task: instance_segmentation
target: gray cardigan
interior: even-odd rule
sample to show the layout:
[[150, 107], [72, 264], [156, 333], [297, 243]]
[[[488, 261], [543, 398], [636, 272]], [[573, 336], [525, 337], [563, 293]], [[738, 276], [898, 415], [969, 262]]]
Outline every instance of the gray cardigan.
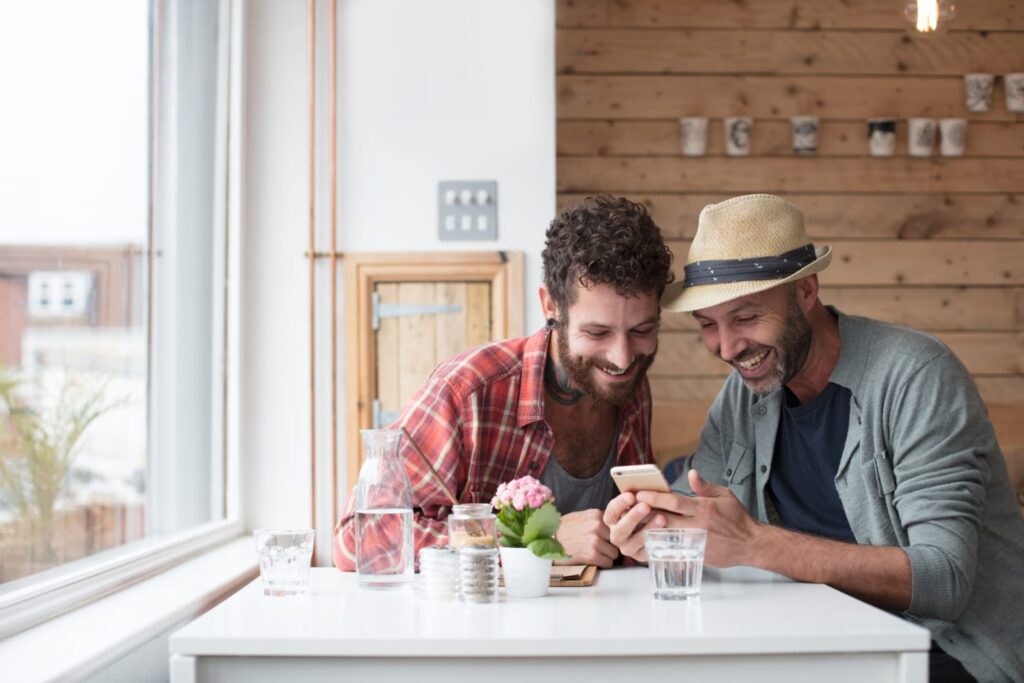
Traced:
[[[984, 404], [965, 368], [947, 347], [930, 335], [829, 310], [839, 318], [841, 353], [829, 381], [851, 389], [851, 412], [847, 439], [834, 482], [858, 544], [898, 546], [906, 551], [912, 570], [912, 599], [906, 617], [930, 629], [933, 639], [981, 681], [1024, 681], [1024, 522], [1008, 481], [1006, 466]], [[752, 514], [763, 522], [769, 519], [765, 498], [782, 402], [781, 390], [760, 399], [748, 390], [737, 372], [730, 374], [709, 413], [698, 451], [686, 462], [709, 481], [729, 487]], [[673, 485], [679, 492], [690, 493], [685, 472]]]

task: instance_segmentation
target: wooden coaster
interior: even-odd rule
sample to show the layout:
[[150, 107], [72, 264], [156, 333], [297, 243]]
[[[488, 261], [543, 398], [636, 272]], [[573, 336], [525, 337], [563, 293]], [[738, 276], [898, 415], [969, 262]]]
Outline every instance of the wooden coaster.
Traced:
[[[593, 585], [598, 572], [598, 567], [594, 565], [585, 565], [581, 571], [559, 572], [557, 571], [564, 568], [557, 566], [552, 566], [552, 575], [550, 581], [550, 587], [585, 587]], [[565, 569], [573, 569], [573, 567], [564, 567]]]
[[[551, 569], [552, 574], [550, 580], [549, 587], [590, 587], [595, 582], [599, 567], [592, 565], [559, 566], [553, 565]], [[504, 588], [504, 577], [499, 576], [499, 586]]]

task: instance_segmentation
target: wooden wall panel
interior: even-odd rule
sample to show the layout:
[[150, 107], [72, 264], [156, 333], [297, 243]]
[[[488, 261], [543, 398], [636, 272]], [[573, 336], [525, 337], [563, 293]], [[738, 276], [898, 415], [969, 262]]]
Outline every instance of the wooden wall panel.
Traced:
[[[1011, 193], [1001, 194], [866, 194], [858, 192], [813, 194], [795, 192], [785, 195], [804, 210], [806, 228], [812, 239], [845, 238], [956, 239], [1024, 238], [1024, 194]], [[733, 194], [681, 194], [640, 192], [629, 194], [634, 200], [643, 202], [655, 217], [665, 236], [670, 239], [691, 238], [695, 232], [700, 211], [705, 205], [725, 200]], [[559, 195], [559, 209], [581, 201], [587, 194], [567, 192]], [[686, 256], [677, 254], [677, 260]]]
[[[567, 120], [560, 125], [557, 143], [558, 154], [562, 156], [678, 156], [680, 152], [680, 128], [677, 120], [637, 121], [615, 121]], [[1024, 157], [1024, 136], [1016, 122], [981, 121], [970, 124], [965, 152], [968, 157]], [[817, 156], [864, 156], [868, 151], [867, 126], [863, 120], [826, 119], [819, 121]], [[787, 119], [758, 119], [756, 133], [752, 140], [751, 156], [788, 156], [792, 154], [791, 122]], [[709, 121], [708, 156], [724, 156], [725, 142], [722, 120]], [[907, 145], [905, 122], [897, 122], [897, 149], [905, 150]]]
[[655, 30], [607, 29], [566, 31], [558, 44], [556, 65], [560, 73], [692, 73], [905, 75], [961, 76], [965, 70], [1000, 74], [1016, 71], [1020, 66], [1020, 37], [1015, 33], [961, 32], [944, 34], [940, 39], [913, 36], [902, 31], [756, 30], [717, 29]]
[[[902, 119], [915, 116], [956, 117], [966, 116], [962, 77], [917, 77], [794, 75], [689, 75], [603, 74], [585, 75], [563, 74], [556, 77], [559, 117], [579, 119], [662, 119], [690, 115], [720, 118], [730, 116], [776, 117], [809, 114], [841, 119], [865, 119], [869, 117], [888, 116]], [[987, 113], [972, 113], [970, 121], [1016, 121], [1020, 116], [1009, 112], [998, 100], [1003, 96], [1001, 85], [996, 91], [996, 105]]]
[[[564, 28], [582, 27], [709, 28], [725, 28], [881, 29], [903, 30], [906, 26], [900, 15], [901, 3], [888, 0], [765, 0], [738, 2], [708, 0], [677, 2], [661, 0], [557, 0], [557, 24]], [[1019, 0], [969, 0], [957, 3], [958, 14], [949, 31], [972, 30], [1024, 30], [1024, 3]]]
[[[845, 311], [927, 330], [949, 344], [973, 374], [1001, 439], [1015, 477], [1024, 478], [1024, 217], [1024, 115], [1007, 112], [1000, 78], [989, 113], [966, 112], [962, 75], [978, 71], [1000, 74], [1024, 70], [1024, 0], [980, 0], [958, 4], [958, 15], [945, 33], [922, 38], [909, 29], [893, 0], [759, 0], [755, 2], [632, 0], [557, 0], [558, 201], [561, 208], [597, 193], [623, 194], [646, 204], [670, 241], [680, 271], [702, 207], [738, 194], [774, 191], [803, 208], [811, 238], [834, 247], [833, 265], [821, 275], [823, 300]], [[656, 448], [661, 456], [695, 444], [705, 412], [729, 368], [705, 351], [690, 316], [666, 313], [663, 320], [659, 358], [652, 370]], [[906, 149], [906, 119], [915, 116], [968, 118], [967, 145], [963, 158], [909, 158]], [[725, 157], [721, 119], [735, 114], [754, 117], [751, 156], [744, 158]], [[897, 118], [897, 152], [891, 159], [868, 156], [865, 120], [880, 116]], [[818, 154], [803, 158], [792, 155], [789, 117], [804, 114], [820, 116]], [[708, 156], [682, 157], [679, 122], [681, 116], [710, 116]]]
[[646, 157], [563, 157], [559, 159], [558, 190], [568, 192], [619, 192], [667, 191], [728, 192], [739, 194], [754, 191], [766, 191], [784, 194], [792, 192], [817, 192], [838, 193], [854, 188], [862, 192], [883, 193], [1014, 192], [1024, 188], [1024, 163], [1017, 159], [998, 159], [840, 158], [828, 159], [827, 166], [817, 157], [728, 158], [711, 156], [698, 158]]

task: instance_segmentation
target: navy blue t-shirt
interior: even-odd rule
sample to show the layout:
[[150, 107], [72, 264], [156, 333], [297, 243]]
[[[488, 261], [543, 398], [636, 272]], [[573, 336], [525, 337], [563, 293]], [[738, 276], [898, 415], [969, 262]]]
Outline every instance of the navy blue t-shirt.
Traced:
[[834, 483], [847, 435], [850, 411], [851, 391], [830, 382], [820, 394], [802, 406], [789, 389], [785, 389], [785, 403], [781, 414], [770, 478], [768, 485], [781, 521], [786, 528], [844, 541], [855, 542], [854, 537]]

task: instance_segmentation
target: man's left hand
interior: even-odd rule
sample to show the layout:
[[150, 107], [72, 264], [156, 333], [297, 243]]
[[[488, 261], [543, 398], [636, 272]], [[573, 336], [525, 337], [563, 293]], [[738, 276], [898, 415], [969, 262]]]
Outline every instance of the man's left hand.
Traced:
[[578, 564], [591, 564], [603, 568], [610, 568], [619, 554], [619, 549], [609, 542], [609, 530], [602, 520], [602, 511], [594, 509], [563, 514], [557, 537], [572, 559], [561, 563]]

